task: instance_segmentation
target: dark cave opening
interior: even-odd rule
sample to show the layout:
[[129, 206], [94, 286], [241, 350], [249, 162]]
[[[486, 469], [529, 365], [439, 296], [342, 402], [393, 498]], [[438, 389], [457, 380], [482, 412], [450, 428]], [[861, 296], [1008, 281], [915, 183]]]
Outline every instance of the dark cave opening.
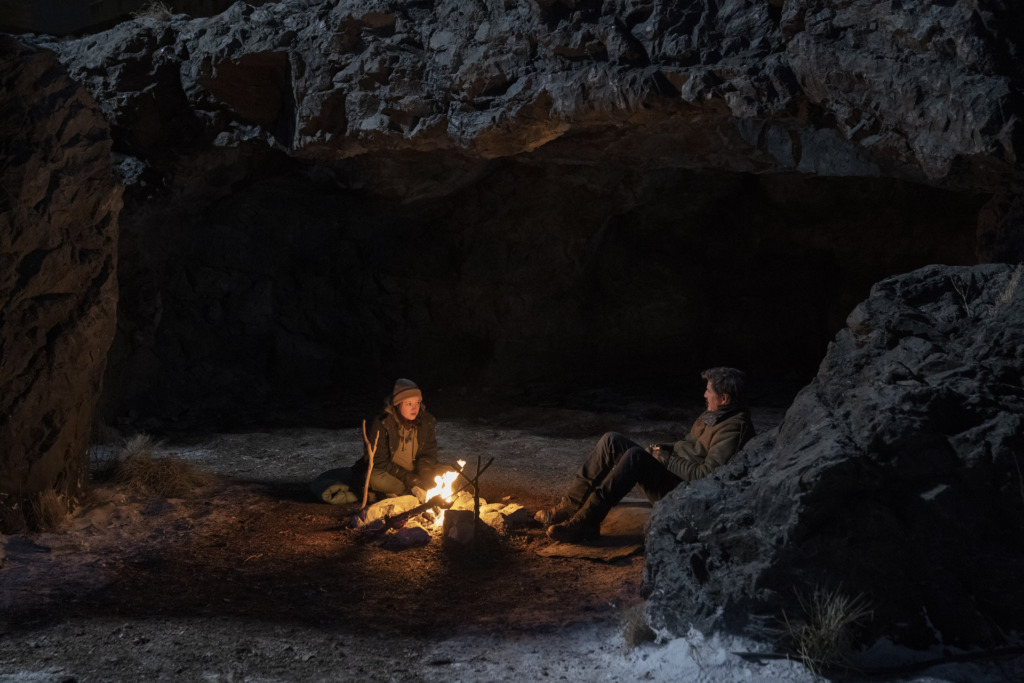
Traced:
[[460, 165], [412, 153], [376, 161], [376, 173], [390, 177], [390, 192], [367, 184], [365, 170], [271, 158], [258, 173], [225, 173], [179, 191], [173, 199], [130, 201], [122, 217], [120, 325], [108, 366], [102, 418], [110, 422], [191, 426], [259, 422], [296, 409], [307, 421], [338, 421], [304, 409], [308, 405], [363, 406], [379, 399], [397, 376], [413, 377], [424, 386], [513, 393], [528, 387], [689, 387], [701, 369], [717, 364], [746, 368], [752, 381], [800, 387], [812, 378], [829, 341], [874, 282], [930, 263], [975, 264], [976, 218], [985, 198], [888, 179], [815, 177], [796, 174], [753, 174], [557, 163], [524, 156]]

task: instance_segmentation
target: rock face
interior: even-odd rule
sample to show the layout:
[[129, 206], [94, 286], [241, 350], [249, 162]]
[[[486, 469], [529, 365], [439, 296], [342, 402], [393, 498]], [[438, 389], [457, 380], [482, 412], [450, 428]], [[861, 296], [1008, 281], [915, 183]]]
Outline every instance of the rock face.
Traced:
[[288, 0], [256, 8], [239, 2], [212, 20], [137, 21], [59, 47], [75, 74], [99, 97], [129, 152], [148, 159], [190, 145], [233, 145], [259, 139], [302, 157], [332, 160], [382, 150], [454, 150], [473, 157], [512, 156], [591, 129], [625, 129], [592, 150], [652, 167], [716, 168], [737, 171], [787, 170], [837, 176], [890, 176], [966, 188], [1016, 180], [1021, 124], [1015, 118], [1021, 73], [1018, 55], [1022, 14], [1015, 4], [997, 1], [979, 5], [911, 0], [883, 5], [867, 0], [788, 2], [673, 3], [575, 0], [515, 3], [443, 1], [439, 3]]
[[31, 521], [30, 501], [49, 488], [68, 499], [81, 493], [93, 415], [115, 326], [117, 219], [121, 206], [121, 186], [116, 182], [111, 163], [109, 129], [92, 97], [70, 78], [53, 53], [29, 48], [6, 36], [0, 36], [0, 81], [5, 95], [0, 110], [0, 257], [4, 263], [0, 281], [0, 531], [12, 531]]
[[937, 642], [960, 647], [996, 645], [1024, 625], [1024, 589], [1016, 577], [1024, 563], [1024, 483], [1024, 293], [1020, 267], [989, 265], [970, 268], [929, 267], [877, 283], [868, 299], [855, 308], [828, 351], [815, 380], [801, 391], [778, 430], [759, 437], [714, 477], [677, 490], [656, 507], [650, 525], [644, 583], [657, 625], [681, 634], [692, 624], [755, 633], [762, 627], [802, 617], [796, 596], [807, 597], [819, 589], [866, 596], [875, 611], [864, 635], [921, 647]]
[[414, 376], [425, 386], [545, 381], [677, 380], [711, 364], [741, 365], [760, 377], [806, 381], [847, 311], [882, 277], [929, 264], [1020, 260], [1021, 8], [1008, 0], [962, 3], [924, 1], [686, 2], [563, 0], [408, 1], [286, 0], [255, 8], [240, 2], [212, 19], [134, 20], [99, 35], [48, 44], [97, 98], [112, 126], [119, 171], [129, 188], [121, 224], [122, 300], [104, 410], [107, 416], [156, 415], [188, 422], [314, 397], [363, 392], [370, 401], [397, 376]]

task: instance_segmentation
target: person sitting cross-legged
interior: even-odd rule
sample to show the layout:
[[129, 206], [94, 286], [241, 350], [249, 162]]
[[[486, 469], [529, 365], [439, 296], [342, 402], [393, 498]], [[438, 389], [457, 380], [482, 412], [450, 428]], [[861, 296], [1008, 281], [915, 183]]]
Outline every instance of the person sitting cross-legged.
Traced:
[[363, 455], [353, 466], [354, 480], [359, 483], [366, 479], [370, 460], [369, 447], [376, 448], [368, 478], [368, 486], [375, 500], [391, 495], [409, 494], [414, 487], [429, 489], [434, 486], [434, 477], [452, 468], [438, 463], [438, 447], [436, 439], [436, 418], [430, 414], [422, 403], [422, 392], [415, 382], [402, 377], [396, 381], [381, 413], [370, 422]]

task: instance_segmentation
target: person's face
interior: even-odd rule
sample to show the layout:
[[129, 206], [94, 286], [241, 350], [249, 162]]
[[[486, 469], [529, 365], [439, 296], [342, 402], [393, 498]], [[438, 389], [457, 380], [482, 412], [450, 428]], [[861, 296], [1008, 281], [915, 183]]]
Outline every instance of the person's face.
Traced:
[[710, 381], [708, 381], [704, 395], [708, 410], [713, 411], [717, 410], [728, 405], [730, 399], [728, 394], [723, 393], [721, 394], [716, 393], [713, 389]]
[[399, 403], [399, 410], [402, 417], [407, 420], [411, 421], [416, 419], [420, 410], [421, 404], [421, 399], [417, 398], [407, 399]]

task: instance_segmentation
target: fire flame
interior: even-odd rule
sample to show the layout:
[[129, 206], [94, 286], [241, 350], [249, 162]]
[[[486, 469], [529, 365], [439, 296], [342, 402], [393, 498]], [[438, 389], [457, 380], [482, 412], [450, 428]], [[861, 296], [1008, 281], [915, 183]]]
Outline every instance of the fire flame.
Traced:
[[[426, 501], [438, 495], [447, 503], [451, 503], [454, 496], [454, 486], [455, 482], [459, 476], [458, 472], [447, 472], [442, 475], [435, 476], [435, 486], [427, 491], [425, 495]], [[444, 514], [444, 510], [441, 510], [434, 523], [434, 527], [439, 527], [443, 524]], [[466, 466], [466, 461], [459, 459], [458, 464], [460, 469]]]

